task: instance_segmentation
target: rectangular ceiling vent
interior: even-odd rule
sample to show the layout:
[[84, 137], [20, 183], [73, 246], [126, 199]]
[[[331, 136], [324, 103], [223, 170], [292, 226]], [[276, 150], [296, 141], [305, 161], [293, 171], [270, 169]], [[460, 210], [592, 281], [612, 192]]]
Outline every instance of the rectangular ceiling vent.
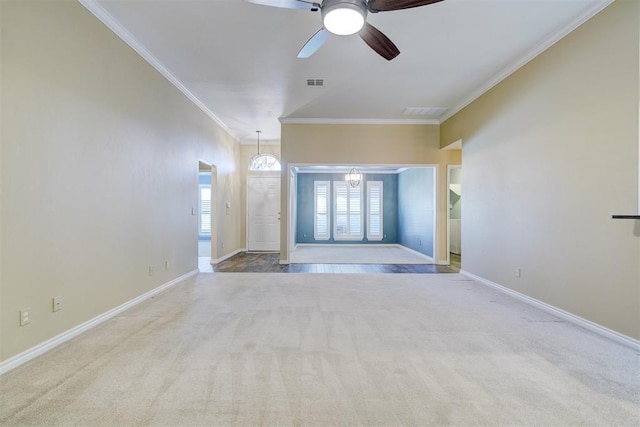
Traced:
[[446, 112], [450, 108], [446, 107], [407, 107], [403, 113], [403, 115], [414, 116], [440, 116]]
[[323, 87], [324, 85], [324, 79], [307, 79], [307, 86], [314, 87]]

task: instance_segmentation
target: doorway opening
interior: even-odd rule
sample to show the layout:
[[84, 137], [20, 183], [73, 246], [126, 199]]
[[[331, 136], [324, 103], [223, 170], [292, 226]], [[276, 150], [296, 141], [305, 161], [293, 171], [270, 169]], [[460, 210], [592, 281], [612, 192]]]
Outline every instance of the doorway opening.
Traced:
[[198, 169], [198, 207], [197, 211], [198, 219], [198, 232], [197, 236], [198, 248], [198, 264], [200, 269], [210, 269], [211, 265], [217, 261], [217, 170], [216, 166], [200, 161]]
[[[290, 165], [288, 228], [289, 240], [286, 263], [374, 263], [417, 264], [435, 264], [437, 241], [436, 213], [438, 165], [303, 165]], [[347, 177], [351, 175], [351, 169], [356, 169], [360, 178], [357, 184], [351, 184]]]
[[457, 165], [448, 165], [448, 193], [447, 197], [448, 211], [448, 237], [449, 259], [450, 265], [456, 265], [460, 269], [462, 253], [461, 243], [462, 217], [462, 173], [461, 166]]

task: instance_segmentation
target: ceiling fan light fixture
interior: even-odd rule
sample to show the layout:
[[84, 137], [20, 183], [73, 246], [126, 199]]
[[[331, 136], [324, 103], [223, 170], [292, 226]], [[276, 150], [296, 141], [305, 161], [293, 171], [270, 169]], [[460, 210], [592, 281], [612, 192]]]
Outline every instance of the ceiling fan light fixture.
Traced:
[[324, 0], [322, 7], [322, 12], [324, 28], [330, 32], [337, 35], [351, 35], [360, 31], [364, 27], [367, 11], [365, 2], [361, 0]]

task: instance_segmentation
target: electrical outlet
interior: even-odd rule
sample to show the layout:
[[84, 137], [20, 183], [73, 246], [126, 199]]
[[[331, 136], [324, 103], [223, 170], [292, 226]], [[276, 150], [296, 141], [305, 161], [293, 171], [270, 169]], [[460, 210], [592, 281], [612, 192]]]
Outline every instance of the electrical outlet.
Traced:
[[520, 278], [521, 276], [521, 269], [519, 268], [517, 268], [515, 274], [517, 278]]
[[152, 266], [149, 266], [148, 273], [149, 276], [153, 276], [153, 274], [154, 270]]
[[56, 312], [61, 310], [62, 308], [62, 296], [57, 296], [52, 298], [52, 308], [53, 312]]
[[224, 249], [224, 242], [221, 243], [221, 248]]
[[20, 319], [19, 317], [20, 322], [20, 326], [24, 326], [30, 323], [29, 309], [27, 307], [26, 309], [20, 310], [19, 313]]
[[169, 270], [169, 264], [168, 260], [166, 260], [164, 265], [165, 269], [165, 270]]

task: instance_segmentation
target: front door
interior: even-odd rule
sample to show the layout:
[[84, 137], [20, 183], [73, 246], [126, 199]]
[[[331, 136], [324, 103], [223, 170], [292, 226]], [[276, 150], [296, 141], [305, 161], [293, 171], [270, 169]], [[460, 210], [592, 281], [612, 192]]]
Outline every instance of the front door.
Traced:
[[248, 250], [253, 251], [280, 251], [280, 177], [247, 177], [248, 194], [247, 219], [248, 219], [247, 230]]

